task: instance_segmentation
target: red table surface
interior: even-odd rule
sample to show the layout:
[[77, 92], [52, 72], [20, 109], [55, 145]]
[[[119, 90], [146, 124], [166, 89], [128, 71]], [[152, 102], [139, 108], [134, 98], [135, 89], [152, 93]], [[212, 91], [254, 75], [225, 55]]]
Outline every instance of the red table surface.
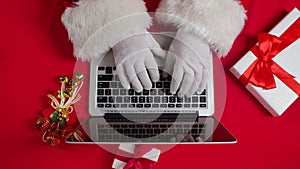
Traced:
[[[47, 0], [32, 0], [18, 1], [2, 1], [0, 9], [1, 24], [0, 29], [0, 70], [1, 74], [0, 93], [1, 98], [0, 102], [1, 114], [0, 127], [1, 131], [0, 142], [0, 168], [29, 168], [33, 169], [74, 168], [86, 168], [91, 169], [110, 168], [113, 160], [114, 155], [107, 152], [96, 145], [63, 145], [54, 148], [47, 145], [41, 141], [41, 133], [34, 128], [35, 120], [41, 111], [49, 105], [49, 100], [45, 95], [59, 87], [56, 78], [61, 74], [71, 74], [76, 61], [72, 54], [72, 45], [68, 40], [67, 33], [60, 21], [61, 10], [56, 6], [55, 1]], [[185, 168], [199, 168], [206, 169], [211, 168], [234, 169], [293, 169], [300, 168], [299, 154], [300, 150], [300, 136], [299, 132], [300, 126], [300, 101], [296, 101], [281, 117], [272, 117], [259, 103], [233, 76], [228, 70], [256, 43], [258, 32], [268, 31], [294, 7], [300, 8], [300, 0], [244, 0], [243, 4], [247, 10], [248, 19], [245, 28], [236, 41], [231, 52], [223, 61], [226, 72], [227, 86], [227, 100], [222, 122], [233, 134], [238, 139], [238, 143], [233, 145], [180, 145], [161, 155], [157, 168], [161, 169], [170, 168], [178, 169]], [[148, 6], [153, 11], [157, 3], [148, 1]]]

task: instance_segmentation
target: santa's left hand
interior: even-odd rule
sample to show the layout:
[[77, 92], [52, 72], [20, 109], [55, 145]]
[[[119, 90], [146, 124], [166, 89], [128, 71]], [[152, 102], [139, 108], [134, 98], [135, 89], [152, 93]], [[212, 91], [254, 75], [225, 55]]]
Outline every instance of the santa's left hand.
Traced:
[[166, 59], [165, 64], [164, 71], [170, 74], [172, 74], [171, 91], [172, 94], [176, 94], [178, 90], [178, 97], [183, 97], [185, 96], [190, 97], [197, 92], [201, 94], [205, 88], [209, 78], [209, 75], [204, 63], [207, 63], [208, 59], [211, 59], [212, 56], [211, 51], [207, 43], [204, 42], [201, 38], [194, 35], [183, 30], [179, 29], [169, 49]]

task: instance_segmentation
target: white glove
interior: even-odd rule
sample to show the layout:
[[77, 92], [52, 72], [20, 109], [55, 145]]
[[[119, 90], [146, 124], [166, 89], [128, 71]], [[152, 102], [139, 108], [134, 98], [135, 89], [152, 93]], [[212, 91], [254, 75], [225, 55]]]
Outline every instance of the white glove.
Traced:
[[158, 43], [155, 40], [150, 33], [145, 30], [138, 34], [136, 34], [119, 42], [112, 48], [115, 60], [117, 72], [120, 80], [124, 88], [129, 89], [131, 83], [133, 88], [138, 92], [140, 92], [144, 89], [148, 90], [152, 88], [152, 81], [155, 82], [159, 80], [159, 74], [158, 67], [153, 55], [154, 54], [163, 58], [166, 56], [166, 52], [162, 50]]
[[208, 63], [204, 61], [208, 61], [212, 56], [211, 51], [209, 47], [201, 38], [194, 35], [190, 33], [184, 32], [183, 30], [179, 29], [169, 49], [166, 59], [165, 64], [164, 71], [170, 74], [172, 74], [171, 91], [172, 94], [176, 94], [177, 90], [180, 89], [177, 96], [181, 97], [185, 96], [190, 97], [197, 92], [202, 93], [205, 88], [209, 78], [209, 75], [207, 69], [203, 63]]

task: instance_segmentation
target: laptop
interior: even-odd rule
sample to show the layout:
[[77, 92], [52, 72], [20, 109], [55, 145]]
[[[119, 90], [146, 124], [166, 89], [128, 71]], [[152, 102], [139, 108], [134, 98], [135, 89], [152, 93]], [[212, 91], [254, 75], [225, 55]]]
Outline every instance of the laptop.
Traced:
[[[92, 143], [99, 144], [139, 143], [164, 144], [209, 144], [236, 143], [236, 140], [214, 116], [214, 94], [213, 67], [213, 61], [210, 60], [205, 64], [211, 76], [205, 90], [201, 93], [196, 93], [190, 98], [185, 97], [181, 98], [170, 93], [170, 87], [172, 76], [163, 71], [164, 62], [165, 61], [155, 56], [159, 69], [161, 79], [157, 82], [152, 82], [152, 89], [148, 90], [143, 90], [140, 94], [132, 89], [124, 89], [116, 73], [116, 67], [114, 61], [112, 52], [108, 52], [103, 59], [95, 59], [90, 62], [90, 81], [89, 104], [89, 110], [91, 117], [86, 120], [87, 131]], [[152, 32], [153, 36], [163, 49], [168, 49], [175, 35], [173, 32], [157, 33]]]

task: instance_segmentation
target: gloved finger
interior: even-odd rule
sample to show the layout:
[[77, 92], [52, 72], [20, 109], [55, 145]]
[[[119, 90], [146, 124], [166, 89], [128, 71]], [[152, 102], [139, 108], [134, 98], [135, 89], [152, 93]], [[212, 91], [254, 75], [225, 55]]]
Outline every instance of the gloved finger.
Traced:
[[200, 136], [198, 137], [196, 137], [195, 141], [198, 142], [203, 142], [203, 141]]
[[177, 91], [180, 85], [183, 78], [184, 72], [183, 67], [177, 62], [176, 64], [175, 62], [174, 70], [172, 76], [171, 86], [170, 91], [172, 94], [176, 94]]
[[176, 138], [175, 137], [171, 137], [170, 140], [170, 142], [176, 142]]
[[189, 134], [185, 136], [186, 141], [189, 142], [195, 142], [195, 140], [191, 134]]
[[127, 73], [128, 78], [131, 83], [133, 88], [136, 90], [134, 91], [141, 92], [143, 89], [142, 84], [140, 82], [136, 73], [135, 69], [133, 65], [125, 65], [125, 69]]
[[190, 89], [187, 93], [186, 96], [188, 97], [192, 97], [196, 92], [197, 91], [202, 80], [202, 76], [203, 72], [202, 73], [203, 67], [200, 67], [199, 70], [199, 72], [195, 73], [194, 77], [195, 75], [195, 77], [193, 81], [192, 85]]
[[123, 65], [121, 64], [117, 66], [116, 71], [120, 80], [121, 83], [125, 89], [130, 89], [130, 82], [127, 76], [127, 74], [125, 70]]
[[160, 57], [160, 58], [165, 59], [166, 55], [167, 55], [167, 51], [162, 49], [161, 47], [153, 37], [152, 35], [148, 35], [147, 38], [150, 50], [152, 51], [154, 55]]
[[147, 90], [150, 90], [152, 87], [152, 83], [148, 75], [147, 71], [143, 62], [138, 62], [137, 64], [136, 62], [135, 68], [137, 75], [144, 88]]
[[164, 65], [163, 71], [169, 74], [172, 74], [173, 73], [173, 69], [175, 64], [176, 58], [174, 57], [174, 53], [173, 55], [170, 51], [167, 55]]
[[152, 54], [150, 53], [152, 52], [149, 52], [145, 59], [145, 67], [147, 68], [152, 81], [155, 82], [159, 81], [159, 75], [160, 77], [157, 64]]
[[[190, 89], [194, 80], [194, 73], [190, 73], [190, 71], [189, 70], [185, 72], [184, 77], [182, 83], [182, 84], [178, 93], [178, 96], [181, 97], [185, 96]], [[187, 68], [185, 69], [189, 69], [191, 68]]]
[[209, 78], [209, 74], [207, 70], [204, 68], [203, 69], [202, 78], [199, 86], [197, 90], [197, 93], [201, 94], [206, 88]]
[[177, 137], [177, 141], [180, 142], [184, 142], [185, 138], [186, 137], [182, 134], [178, 134]]

